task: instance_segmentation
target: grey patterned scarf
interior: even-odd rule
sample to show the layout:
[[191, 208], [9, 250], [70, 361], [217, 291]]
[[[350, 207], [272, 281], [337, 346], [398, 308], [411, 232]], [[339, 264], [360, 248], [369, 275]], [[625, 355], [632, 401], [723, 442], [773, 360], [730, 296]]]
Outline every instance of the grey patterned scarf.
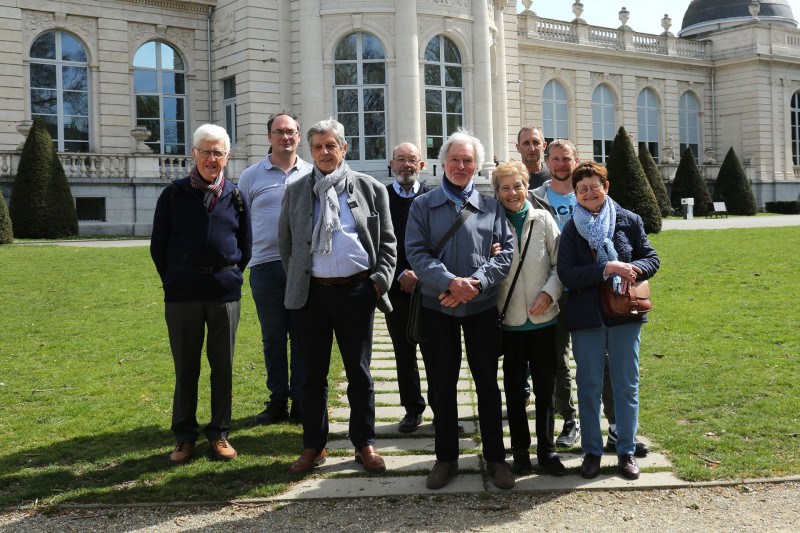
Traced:
[[332, 238], [334, 233], [342, 229], [339, 215], [340, 211], [338, 197], [345, 189], [346, 183], [345, 176], [350, 170], [346, 162], [342, 161], [339, 167], [329, 174], [323, 175], [317, 166], [314, 166], [313, 177], [315, 182], [313, 188], [314, 193], [320, 201], [319, 217], [312, 233], [312, 241], [311, 252], [321, 254], [332, 254]]

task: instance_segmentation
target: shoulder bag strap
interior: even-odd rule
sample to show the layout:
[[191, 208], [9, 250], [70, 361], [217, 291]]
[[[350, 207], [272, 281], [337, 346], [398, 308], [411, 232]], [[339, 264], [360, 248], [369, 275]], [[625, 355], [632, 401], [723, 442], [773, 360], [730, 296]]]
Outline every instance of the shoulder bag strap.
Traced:
[[520, 273], [529, 245], [531, 238], [533, 228], [534, 220], [532, 219], [525, 245], [516, 271], [506, 299], [502, 312], [499, 317], [499, 324], [502, 325], [510, 303], [512, 294]]
[[473, 214], [474, 207], [467, 201], [461, 210], [456, 220], [447, 232], [438, 243], [432, 254], [435, 257], [437, 257], [446, 243], [461, 226], [465, 222], [467, 218]]

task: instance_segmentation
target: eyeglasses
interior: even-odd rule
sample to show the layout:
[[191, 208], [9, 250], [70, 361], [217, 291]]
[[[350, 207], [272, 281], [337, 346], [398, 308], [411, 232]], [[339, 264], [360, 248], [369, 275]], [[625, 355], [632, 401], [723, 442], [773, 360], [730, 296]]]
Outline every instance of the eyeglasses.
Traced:
[[590, 191], [591, 190], [592, 192], [596, 192], [603, 188], [603, 184], [596, 183], [591, 185], [578, 187], [576, 190], [577, 193], [583, 195]]
[[216, 159], [220, 159], [227, 155], [228, 152], [218, 151], [220, 150], [215, 150], [201, 149], [197, 147], [194, 147], [197, 153], [201, 155], [204, 158], [208, 158], [213, 155]]
[[394, 161], [395, 161], [400, 165], [408, 164], [414, 166], [415, 166], [421, 161], [417, 159], [415, 159], [395, 158]]
[[290, 130], [286, 131], [282, 130], [273, 130], [271, 133], [276, 136], [280, 138], [286, 136], [284, 137], [292, 138], [296, 136], [299, 132], [296, 130]]

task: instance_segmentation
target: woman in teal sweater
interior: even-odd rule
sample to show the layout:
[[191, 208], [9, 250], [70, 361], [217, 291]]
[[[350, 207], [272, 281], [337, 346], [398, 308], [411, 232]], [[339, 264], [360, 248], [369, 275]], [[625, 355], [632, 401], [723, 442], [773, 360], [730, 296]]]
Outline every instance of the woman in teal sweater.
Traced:
[[555, 326], [559, 309], [557, 303], [563, 288], [556, 271], [559, 236], [558, 226], [548, 211], [533, 208], [526, 198], [529, 174], [522, 162], [512, 161], [498, 165], [493, 173], [492, 182], [496, 196], [503, 206], [510, 226], [514, 229], [514, 253], [510, 273], [499, 289], [498, 307], [502, 316], [504, 310], [502, 329], [504, 384], [514, 466], [519, 473], [528, 474], [532, 469], [529, 451], [531, 440], [525, 404], [526, 367], [530, 366], [535, 400], [538, 465], [551, 475], [562, 475], [566, 472], [554, 446], [554, 392], [556, 367]]

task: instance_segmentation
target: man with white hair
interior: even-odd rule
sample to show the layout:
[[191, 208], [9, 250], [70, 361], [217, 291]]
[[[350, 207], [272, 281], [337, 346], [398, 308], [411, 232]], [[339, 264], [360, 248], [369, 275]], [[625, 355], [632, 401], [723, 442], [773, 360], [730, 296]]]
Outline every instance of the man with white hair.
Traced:
[[157, 202], [153, 222], [150, 252], [162, 282], [165, 296], [165, 315], [176, 375], [171, 428], [178, 443], [168, 458], [170, 466], [185, 464], [191, 459], [200, 430], [196, 415], [202, 349], [207, 330], [206, 349], [210, 370], [211, 421], [204, 427], [214, 458], [227, 461], [237, 458], [237, 452], [228, 442], [232, 400], [232, 365], [236, 332], [240, 315], [243, 272], [251, 257], [252, 236], [249, 208], [236, 187], [223, 174], [230, 153], [230, 140], [224, 128], [206, 123], [194, 132], [192, 153], [195, 163], [188, 177], [176, 180], [162, 192]]
[[351, 170], [345, 160], [347, 149], [344, 127], [332, 118], [318, 122], [308, 130], [307, 137], [315, 165], [311, 173], [287, 184], [279, 218], [279, 250], [287, 277], [285, 307], [291, 310], [297, 336], [296, 345], [304, 364], [303, 399], [303, 453], [289, 468], [295, 473], [305, 473], [324, 462], [329, 427], [327, 413], [328, 381], [333, 335], [335, 335], [344, 366], [348, 385], [347, 392], [350, 408], [349, 436], [355, 448], [355, 460], [370, 472], [383, 472], [387, 467], [375, 448], [375, 396], [370, 370], [374, 313], [376, 306], [385, 312], [392, 311], [387, 295], [395, 270], [396, 248], [386, 187], [373, 178]]
[[[505, 457], [502, 429], [501, 397], [497, 382], [498, 361], [501, 347], [497, 308], [498, 284], [508, 276], [513, 252], [513, 239], [503, 209], [495, 199], [480, 195], [473, 180], [484, 162], [484, 149], [480, 141], [469, 132], [459, 129], [444, 142], [439, 155], [444, 173], [441, 187], [424, 195], [412, 203], [406, 233], [406, 255], [421, 284], [423, 318], [431, 339], [423, 356], [428, 375], [436, 375], [433, 402], [435, 421], [435, 451], [437, 461], [427, 479], [427, 488], [438, 489], [446, 485], [457, 472], [459, 458], [457, 387], [462, 357], [461, 334], [463, 330], [467, 358], [477, 393], [479, 422], [483, 452], [488, 472], [496, 486], [503, 489], [513, 488], [515, 481]], [[500, 243], [500, 253], [492, 256], [493, 243]]]

